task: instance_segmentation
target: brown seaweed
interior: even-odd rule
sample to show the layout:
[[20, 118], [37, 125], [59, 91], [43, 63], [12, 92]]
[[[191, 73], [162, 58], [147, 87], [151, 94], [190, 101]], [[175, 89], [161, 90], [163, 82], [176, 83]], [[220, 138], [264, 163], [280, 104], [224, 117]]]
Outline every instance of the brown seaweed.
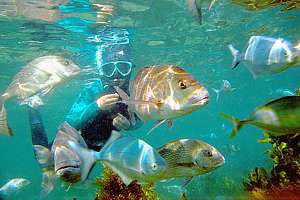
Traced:
[[255, 11], [256, 10], [260, 10], [270, 8], [274, 8], [279, 6], [283, 6], [284, 7], [280, 10], [282, 11], [286, 11], [298, 8], [300, 7], [300, 0], [230, 0], [234, 3], [242, 6], [249, 10]]
[[270, 137], [268, 141], [272, 144], [272, 148], [268, 150], [268, 154], [273, 161], [273, 165], [269, 176], [267, 172], [264, 168], [257, 168], [249, 174], [246, 181], [244, 181], [244, 186], [245, 190], [250, 192], [251, 199], [300, 199], [300, 134], [295, 134], [293, 135], [287, 135], [276, 137]]
[[99, 185], [99, 190], [97, 191], [95, 200], [150, 200], [156, 200], [159, 198], [154, 190], [154, 184], [150, 184], [144, 185], [142, 186], [135, 181], [130, 184], [127, 187], [118, 176], [108, 167], [104, 167], [103, 176], [104, 177], [96, 179], [96, 184]]

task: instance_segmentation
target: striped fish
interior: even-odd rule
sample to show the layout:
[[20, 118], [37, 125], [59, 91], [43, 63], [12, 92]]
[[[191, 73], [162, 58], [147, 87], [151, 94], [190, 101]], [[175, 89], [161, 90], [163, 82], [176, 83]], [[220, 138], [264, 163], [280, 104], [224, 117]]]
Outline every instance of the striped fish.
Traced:
[[208, 93], [207, 89], [199, 83], [188, 73], [180, 67], [173, 65], [160, 65], [156, 66], [150, 66], [142, 68], [130, 85], [130, 97], [123, 91], [119, 88], [115, 88], [121, 97], [123, 102], [129, 106], [129, 111], [136, 113], [138, 117], [144, 121], [157, 120], [159, 125], [167, 120], [174, 119], [190, 113], [207, 104], [208, 100]]
[[29, 63], [18, 73], [14, 76], [13, 80], [5, 91], [0, 97], [0, 106], [1, 110], [0, 117], [0, 134], [3, 134], [11, 136], [12, 132], [7, 123], [5, 107], [4, 106], [5, 101], [11, 98], [16, 97], [21, 104], [28, 104], [33, 107], [42, 104], [42, 102], [39, 97], [39, 94], [45, 95], [47, 93], [60, 83], [65, 81], [79, 74], [80, 68], [70, 60], [59, 56], [44, 56], [35, 59]]

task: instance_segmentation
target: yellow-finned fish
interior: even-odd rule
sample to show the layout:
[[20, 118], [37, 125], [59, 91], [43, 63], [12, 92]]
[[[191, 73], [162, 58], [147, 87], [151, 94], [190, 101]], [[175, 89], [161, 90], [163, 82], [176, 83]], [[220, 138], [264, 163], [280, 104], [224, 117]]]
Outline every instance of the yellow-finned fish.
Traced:
[[240, 120], [232, 116], [222, 113], [221, 114], [223, 117], [233, 122], [234, 128], [230, 136], [231, 138], [235, 136], [240, 130], [244, 125], [249, 124], [256, 126], [263, 129], [273, 136], [278, 136], [282, 135], [300, 133], [300, 96], [286, 96], [281, 98], [271, 101], [264, 105], [259, 107], [252, 113], [248, 119], [244, 120]]
[[0, 199], [11, 199], [13, 196], [14, 195], [21, 191], [23, 188], [31, 183], [29, 180], [22, 178], [14, 178], [9, 181], [4, 185], [1, 187], [0, 188]]
[[6, 111], [4, 105], [5, 101], [11, 98], [16, 97], [21, 104], [27, 104], [33, 107], [43, 104], [42, 100], [39, 97], [39, 95], [44, 95], [47, 93], [60, 83], [61, 83], [71, 78], [80, 73], [80, 68], [74, 63], [70, 60], [59, 56], [44, 56], [35, 59], [29, 63], [19, 72], [14, 76], [13, 80], [3, 94], [0, 95], [0, 134], [11, 136], [14, 135], [8, 125], [7, 120]]
[[193, 76], [178, 66], [172, 65], [159, 65], [157, 66], [150, 66], [142, 68], [130, 85], [130, 97], [122, 90], [116, 87], [116, 89], [122, 99], [122, 102], [128, 105], [130, 111], [135, 113], [142, 121], [156, 120], [159, 122], [155, 127], [166, 121], [183, 116], [190, 113], [207, 104], [209, 97], [207, 89], [193, 78]]

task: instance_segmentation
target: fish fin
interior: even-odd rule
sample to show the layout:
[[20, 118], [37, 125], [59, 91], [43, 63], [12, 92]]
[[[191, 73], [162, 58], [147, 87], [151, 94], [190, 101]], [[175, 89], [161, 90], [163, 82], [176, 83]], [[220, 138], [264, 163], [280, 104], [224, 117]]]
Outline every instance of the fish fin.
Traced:
[[106, 162], [104, 163], [109, 166], [121, 179], [123, 183], [127, 186], [134, 180], [132, 179], [126, 175], [121, 171], [119, 170], [115, 167]]
[[127, 104], [130, 108], [132, 105], [139, 104], [149, 105], [148, 104], [155, 106], [158, 106], [158, 103], [150, 101], [134, 100], [130, 99], [130, 98], [125, 91], [120, 88], [116, 86], [114, 86], [115, 89], [119, 95], [122, 100], [122, 101], [119, 102]]
[[101, 151], [101, 153], [103, 149], [105, 149], [113, 143], [114, 141], [123, 136], [120, 132], [113, 130], [112, 130], [110, 138], [108, 140], [103, 147]]
[[41, 167], [42, 169], [45, 166], [49, 165], [51, 162], [51, 153], [50, 149], [44, 146], [40, 145], [33, 145], [35, 157], [37, 161]]
[[193, 178], [193, 176], [192, 176], [185, 178], [185, 180], [183, 184], [182, 183], [182, 187], [186, 187], [191, 181]]
[[82, 181], [86, 180], [93, 166], [96, 161], [95, 151], [86, 149], [77, 144], [72, 141], [68, 141], [69, 146], [75, 151], [80, 158], [81, 162], [81, 167], [80, 165], [81, 171], [81, 179]]
[[233, 57], [232, 68], [233, 69], [237, 67], [240, 63], [241, 62], [241, 58], [239, 50], [238, 50], [233, 47], [234, 46], [230, 44], [229, 46], [228, 44], [228, 47]]
[[212, 7], [215, 3], [217, 0], [212, 0], [209, 5], [208, 10], [209, 11], [210, 11]]
[[53, 190], [54, 186], [55, 177], [55, 173], [53, 169], [49, 169], [45, 168], [44, 170], [43, 168], [42, 176], [42, 180], [41, 187], [43, 188], [40, 193], [40, 198], [44, 198]]
[[0, 113], [0, 134], [2, 134], [8, 136], [13, 136], [13, 134], [12, 130], [9, 126], [7, 120], [7, 114], [4, 103], [4, 98], [2, 95], [0, 98], [0, 110], [1, 108]]
[[166, 119], [162, 119], [164, 120], [158, 120], [154, 126], [147, 132], [147, 136], [148, 135], [161, 125], [168, 120]]
[[233, 122], [234, 128], [231, 133], [229, 137], [231, 139], [237, 135], [237, 134], [243, 126], [243, 125], [249, 121], [250, 120], [240, 120], [230, 115], [224, 113], [220, 113], [220, 115], [226, 119], [227, 119]]

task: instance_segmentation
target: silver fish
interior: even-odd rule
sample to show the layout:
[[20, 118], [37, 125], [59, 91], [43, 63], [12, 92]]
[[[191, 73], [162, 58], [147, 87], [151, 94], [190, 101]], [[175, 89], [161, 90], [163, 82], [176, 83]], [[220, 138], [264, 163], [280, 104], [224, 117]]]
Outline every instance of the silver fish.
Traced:
[[192, 75], [188, 73], [180, 67], [173, 65], [160, 65], [156, 66], [150, 66], [142, 68], [130, 84], [130, 96], [129, 96], [119, 88], [115, 87], [123, 102], [128, 105], [130, 111], [135, 113], [142, 121], [157, 120], [158, 125], [166, 121], [171, 121], [171, 120], [188, 114], [207, 104], [208, 102], [208, 92], [206, 88], [194, 79]]
[[80, 169], [81, 161], [79, 157], [75, 151], [70, 147], [68, 142], [71, 141], [75, 143], [83, 148], [87, 148], [86, 144], [80, 134], [72, 127], [66, 122], [63, 122], [60, 126], [54, 141], [51, 148], [40, 145], [34, 145], [34, 149], [36, 158], [39, 164], [43, 174], [42, 183], [42, 189], [41, 196], [45, 196], [53, 190], [54, 186], [55, 175], [65, 182], [74, 183], [80, 181], [81, 177], [81, 171]]
[[131, 136], [124, 136], [114, 130], [110, 138], [100, 152], [98, 152], [84, 148], [73, 142], [69, 141], [70, 146], [76, 151], [82, 161], [81, 170], [82, 168], [82, 180], [85, 180], [91, 168], [96, 161], [101, 161], [105, 164], [109, 166], [122, 180], [128, 186], [133, 180], [137, 180], [140, 183], [144, 183], [155, 182], [161, 179], [161, 176], [165, 173], [166, 167], [166, 163], [164, 159], [157, 153], [155, 149], [148, 144], [142, 140]]
[[167, 170], [162, 178], [167, 179], [179, 177], [185, 177], [187, 180], [185, 186], [192, 178], [192, 177], [207, 173], [221, 166], [226, 162], [222, 154], [215, 148], [207, 143], [200, 140], [188, 139], [180, 139], [168, 143], [164, 145], [158, 149], [159, 154], [166, 160], [167, 164]]
[[[29, 105], [34, 107], [39, 106], [37, 103], [41, 104], [42, 101], [36, 99], [41, 95], [45, 95], [56, 86], [61, 83], [71, 78], [80, 73], [80, 68], [70, 60], [59, 56], [44, 56], [35, 59], [29, 63], [18, 73], [14, 76], [13, 80], [5, 91], [0, 97], [0, 106], [1, 110], [0, 117], [0, 134], [3, 134], [11, 136], [12, 132], [7, 123], [6, 112], [4, 106], [5, 101], [11, 98], [16, 97], [22, 104], [29, 103]], [[35, 101], [27, 101], [30, 98]]]
[[13, 179], [12, 179], [0, 188], [0, 199], [4, 198], [8, 198], [9, 199], [14, 195], [21, 191], [23, 188], [31, 183], [29, 180], [22, 178], [15, 178]]
[[237, 67], [241, 61], [245, 61], [246, 66], [255, 78], [259, 75], [264, 74], [269, 74], [278, 73], [289, 68], [289, 67], [294, 66], [299, 63], [300, 59], [300, 50], [297, 45], [293, 46], [290, 42], [281, 38], [275, 38], [264, 36], [252, 36], [249, 40], [246, 48], [245, 53], [241, 53], [231, 45], [228, 46], [233, 56], [233, 68]]

